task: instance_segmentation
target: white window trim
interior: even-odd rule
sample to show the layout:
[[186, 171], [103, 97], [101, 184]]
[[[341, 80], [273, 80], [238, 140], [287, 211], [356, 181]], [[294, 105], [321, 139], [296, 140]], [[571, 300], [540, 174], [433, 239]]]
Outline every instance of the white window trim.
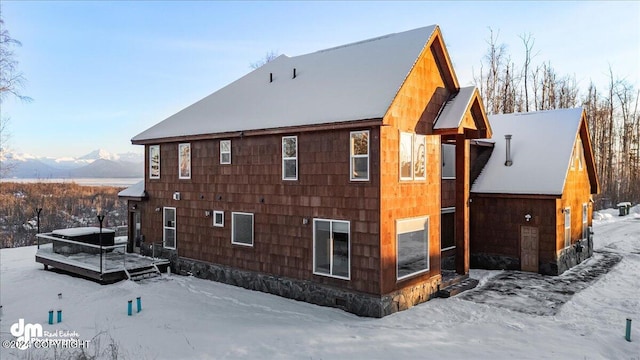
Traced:
[[[441, 214], [453, 213], [455, 214], [455, 207], [449, 207], [445, 208], [441, 208]], [[445, 248], [441, 248], [441, 252], [454, 249], [457, 247], [455, 246], [456, 245]], [[455, 243], [455, 216], [454, 217], [454, 245]], [[442, 230], [440, 233], [441, 241], [442, 244]]]
[[[362, 130], [358, 131], [351, 131], [349, 140], [350, 142], [350, 181], [369, 181], [370, 179], [370, 138], [370, 134], [369, 130]], [[360, 134], [365, 132], [367, 135], [367, 155], [358, 155], [354, 154], [353, 143], [353, 134]], [[354, 169], [353, 168], [353, 163], [355, 158], [367, 158], [367, 178], [354, 178], [353, 173]]]
[[[254, 215], [253, 213], [237, 212], [232, 212], [231, 239], [231, 243], [234, 245], [244, 246], [248, 247], [252, 247], [254, 246], [255, 230]], [[234, 215], [250, 215], [252, 223], [251, 244], [242, 243], [238, 242], [234, 242], [235, 235], [234, 232], [234, 228], [235, 219]]]
[[[431, 230], [430, 223], [430, 216], [422, 216], [418, 217], [403, 219], [396, 220], [396, 275], [397, 281], [401, 281], [430, 271], [430, 234]], [[399, 232], [398, 229], [402, 223], [409, 222], [418, 221], [422, 221], [426, 220], [427, 225], [426, 244], [427, 264], [427, 268], [417, 271], [416, 272], [399, 277], [399, 271], [398, 250], [399, 246], [398, 241], [398, 235], [406, 233], [412, 231]]]
[[[191, 162], [192, 158], [191, 149], [191, 143], [180, 143], [178, 146], [178, 171], [179, 179], [191, 179], [192, 170], [192, 166]], [[180, 151], [180, 150], [183, 145], [187, 145], [189, 149], [189, 160], [188, 158], [189, 164], [189, 176], [182, 176], [181, 171], [180, 171], [182, 167], [182, 157]]]
[[[231, 140], [220, 140], [219, 148], [220, 152], [220, 164], [231, 164], [232, 162], [232, 158], [231, 154], [232, 154], [231, 144]], [[229, 145], [229, 150], [223, 152], [222, 148], [222, 144], [224, 143], [228, 143]], [[223, 154], [228, 154], [229, 156], [229, 160], [225, 162], [224, 160], [223, 162]]]
[[[163, 207], [163, 248], [171, 249], [175, 250], [176, 249], [177, 241], [177, 211], [175, 207]], [[165, 230], [167, 229], [172, 229], [174, 232], [174, 247], [166, 246]], [[173, 210], [175, 218], [174, 222], [173, 227], [166, 226], [166, 210]]]
[[[313, 262], [312, 267], [314, 275], [317, 275], [345, 280], [350, 280], [351, 268], [352, 243], [351, 234], [350, 221], [318, 218], [313, 218], [313, 247], [312, 252]], [[333, 222], [346, 223], [348, 227], [348, 250], [349, 254], [348, 261], [348, 276], [346, 277], [334, 275], [332, 274], [333, 270], [333, 239], [331, 239], [330, 244], [330, 249], [329, 254], [331, 254], [330, 259], [330, 263], [329, 274], [326, 273], [316, 272], [316, 223], [319, 221], [325, 221], [330, 223], [330, 232], [332, 235]]]
[[[282, 157], [282, 180], [291, 181], [298, 181], [298, 141], [297, 136], [283, 136], [282, 139], [281, 153]], [[296, 157], [285, 157], [284, 146], [286, 139], [295, 139]], [[295, 166], [296, 172], [295, 177], [285, 177], [285, 160], [295, 160]]]
[[[148, 158], [149, 164], [149, 179], [160, 179], [161, 174], [161, 170], [160, 161], [161, 160], [160, 153], [160, 145], [150, 145], [149, 148], [149, 160]], [[152, 156], [152, 148], [156, 148], [157, 149], [158, 157], [158, 175], [156, 176], [152, 176], [152, 160], [151, 162]]]
[[588, 203], [583, 203], [582, 208], [583, 213], [582, 214], [582, 228], [583, 226], [582, 233], [582, 238], [586, 240], [588, 237]]
[[[413, 166], [413, 146], [414, 138], [413, 133], [405, 132], [400, 132], [398, 147], [398, 161], [399, 177], [400, 181], [413, 181], [414, 179], [413, 175], [414, 171]], [[410, 177], [402, 177], [402, 160], [401, 156], [402, 150], [402, 141], [403, 135], [411, 135], [411, 144], [409, 145], [409, 149], [411, 161], [410, 168]]]
[[[220, 211], [214, 210], [213, 213], [213, 226], [216, 227], [224, 227], [224, 211]], [[221, 221], [220, 223], [216, 223], [216, 215], [221, 215], [222, 217]]]
[[444, 170], [444, 148], [447, 147], [452, 147], [454, 150], [454, 176], [444, 176], [444, 171], [442, 171], [441, 179], [446, 180], [454, 180], [456, 179], [455, 170], [455, 149], [456, 145], [452, 144], [441, 144], [441, 159], [443, 163], [442, 170]]
[[[564, 248], [567, 248], [571, 246], [571, 209], [572, 208], [568, 207], [564, 209]], [[567, 223], [567, 216], [569, 217], [569, 221]], [[568, 239], [567, 236], [567, 230], [569, 230], [568, 233]]]

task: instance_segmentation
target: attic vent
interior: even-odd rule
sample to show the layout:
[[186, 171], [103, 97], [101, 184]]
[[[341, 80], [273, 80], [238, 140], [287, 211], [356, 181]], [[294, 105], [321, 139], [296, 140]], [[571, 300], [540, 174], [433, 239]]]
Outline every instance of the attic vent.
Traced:
[[506, 148], [506, 157], [505, 166], [511, 166], [513, 163], [511, 157], [511, 141], [512, 135], [508, 134], [506, 136], [505, 134]]
[[297, 75], [296, 74], [296, 68], [293, 68], [293, 77], [291, 78], [295, 79]]
[[273, 82], [273, 73], [270, 73], [269, 78], [270, 76], [270, 83]]

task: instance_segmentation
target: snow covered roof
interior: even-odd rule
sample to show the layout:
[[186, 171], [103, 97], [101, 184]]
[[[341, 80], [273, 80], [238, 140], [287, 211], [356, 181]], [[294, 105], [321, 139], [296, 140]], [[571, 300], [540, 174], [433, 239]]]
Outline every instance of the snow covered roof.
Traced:
[[[477, 193], [532, 194], [557, 195], [562, 194], [567, 173], [569, 170], [574, 144], [580, 129], [582, 118], [582, 108], [573, 108], [524, 113], [505, 114], [489, 116], [495, 145], [492, 155], [484, 168], [472, 186], [471, 191]], [[505, 135], [512, 134], [511, 145], [511, 158], [514, 163], [510, 166], [505, 166], [506, 148]]]
[[270, 62], [135, 136], [131, 142], [140, 143], [155, 139], [218, 133], [331, 123], [355, 120], [378, 119], [383, 117], [419, 56], [437, 29], [436, 25], [400, 32], [294, 57], [282, 55]]
[[142, 180], [119, 192], [118, 195], [119, 197], [123, 197], [142, 198], [146, 197], [145, 184], [144, 180]]
[[79, 227], [77, 228], [73, 228], [53, 230], [52, 234], [61, 236], [70, 237], [74, 237], [88, 235], [103, 233], [115, 233], [115, 231], [111, 229], [102, 228], [102, 230], [97, 227]]
[[475, 86], [460, 88], [459, 92], [452, 98], [446, 102], [434, 125], [434, 129], [447, 129], [458, 128], [461, 124], [473, 98]]

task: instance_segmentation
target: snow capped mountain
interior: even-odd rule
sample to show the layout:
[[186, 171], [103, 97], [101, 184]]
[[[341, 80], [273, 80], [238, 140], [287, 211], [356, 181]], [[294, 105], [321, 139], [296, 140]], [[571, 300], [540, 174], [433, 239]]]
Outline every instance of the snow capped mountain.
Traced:
[[76, 178], [133, 177], [143, 177], [143, 155], [131, 152], [120, 154], [113, 154], [103, 149], [97, 149], [83, 156], [77, 157], [62, 157], [58, 158], [48, 157], [37, 157], [29, 154], [5, 153], [0, 157], [0, 162], [13, 164], [14, 168], [9, 176], [19, 178]]

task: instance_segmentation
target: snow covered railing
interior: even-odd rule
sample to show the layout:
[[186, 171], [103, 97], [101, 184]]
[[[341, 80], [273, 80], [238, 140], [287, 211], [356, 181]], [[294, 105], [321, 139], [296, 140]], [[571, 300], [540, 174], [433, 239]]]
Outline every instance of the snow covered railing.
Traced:
[[[85, 267], [94, 269], [102, 274], [116, 270], [122, 270], [126, 268], [126, 244], [119, 244], [107, 246], [97, 245], [53, 236], [52, 233], [36, 234], [38, 245], [38, 253], [41, 255], [48, 253], [59, 258], [62, 257], [75, 263], [81, 262]], [[40, 248], [41, 243], [50, 243], [51, 247]]]

